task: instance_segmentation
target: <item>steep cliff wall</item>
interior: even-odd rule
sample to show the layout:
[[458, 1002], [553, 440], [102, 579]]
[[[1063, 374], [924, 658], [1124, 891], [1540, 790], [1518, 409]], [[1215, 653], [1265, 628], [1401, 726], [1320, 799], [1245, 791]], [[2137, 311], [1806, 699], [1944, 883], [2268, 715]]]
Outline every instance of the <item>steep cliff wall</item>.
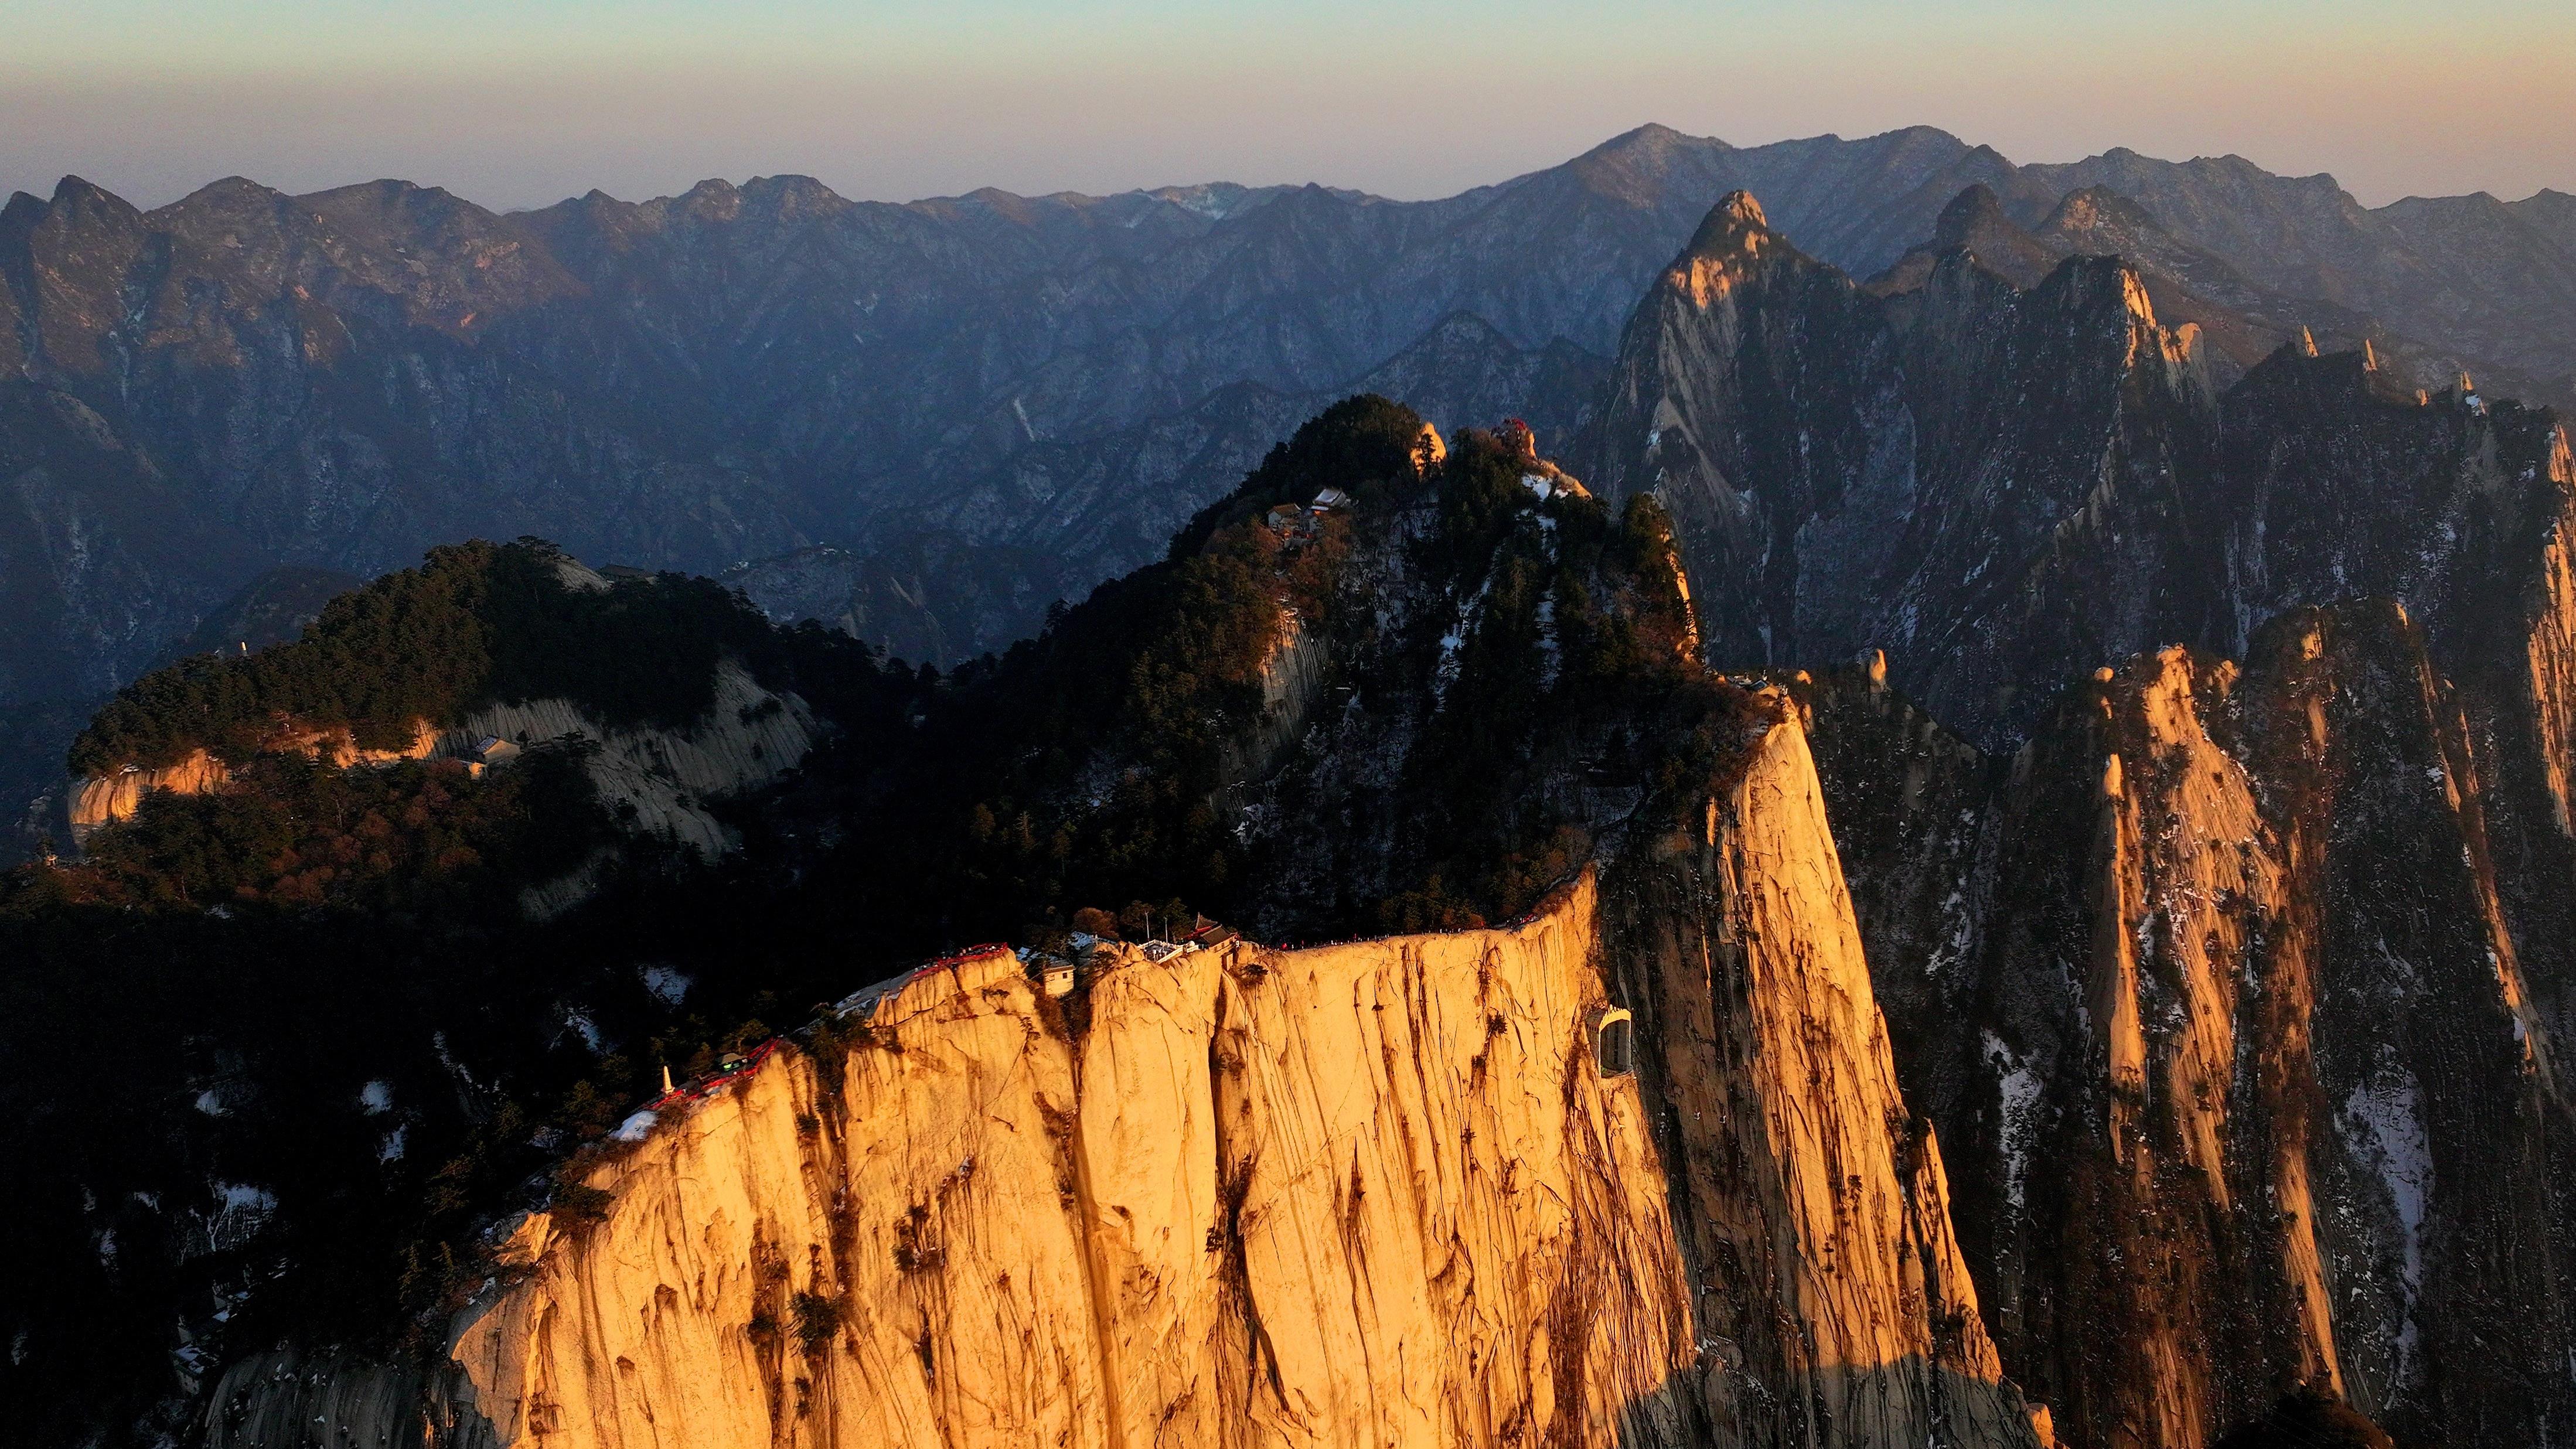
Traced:
[[[199, 747], [175, 765], [152, 769], [130, 769], [111, 776], [76, 778], [70, 794], [69, 825], [76, 845], [95, 829], [133, 816], [147, 795], [160, 789], [182, 794], [201, 794], [221, 788], [232, 779], [225, 761]], [[424, 758], [442, 752], [439, 734], [424, 721], [416, 724], [410, 746], [391, 750], [360, 748], [346, 727], [323, 730], [288, 729], [267, 746], [279, 752], [301, 753], [343, 769]]]
[[158, 789], [185, 794], [205, 793], [218, 788], [230, 778], [224, 762], [199, 749], [176, 765], [150, 770], [133, 770], [106, 777], [85, 777], [75, 780], [69, 805], [69, 824], [74, 843], [79, 843], [98, 827], [131, 817], [139, 809], [145, 796]]
[[[1832, 677], [1811, 692], [1839, 826], [1862, 861], [1863, 920], [1884, 991], [1940, 1019], [1911, 1033], [1911, 1097], [1944, 1127], [1961, 1177], [1956, 1216], [2007, 1369], [2049, 1404], [2070, 1442], [2104, 1446], [2205, 1445], [2303, 1383], [2333, 1391], [2401, 1433], [2449, 1432], [2456, 1442], [2533, 1442], [2570, 1413], [2561, 1362], [2571, 1344], [2569, 1205], [2549, 1175], [2569, 1150], [2569, 1117], [2526, 948], [2556, 944], [2516, 925], [2510, 901], [2547, 901], [2557, 857], [2526, 850], [2536, 829], [2556, 838], [2539, 783], [2499, 790], [2498, 742], [2527, 744], [2529, 719], [2433, 672], [2426, 631], [2390, 602], [2291, 613], [2259, 637], [2248, 670], [2174, 648], [2095, 675], [2010, 762], [1989, 766], [1857, 676]], [[2496, 804], [2512, 806], [2510, 845], [2489, 822]]]
[[1330, 658], [1330, 647], [1320, 631], [1310, 629], [1294, 610], [1283, 610], [1279, 629], [1260, 670], [1261, 713], [1247, 730], [1225, 742], [1222, 774], [1231, 781], [1253, 778], [1268, 770], [1283, 750], [1303, 736], [1311, 713], [1320, 699]]
[[2024, 1442], [2033, 1431], [2017, 1394], [1996, 1388], [2001, 1373], [1949, 1221], [1946, 1175], [1932, 1125], [1905, 1110], [1803, 730], [1791, 715], [1761, 736], [1740, 778], [1708, 802], [1702, 830], [1645, 842], [1614, 893], [1616, 970], [1649, 1016], [1660, 1051], [1646, 1074], [1670, 1110], [1664, 1125], [1705, 1364], [1701, 1392], [1713, 1443], [1996, 1444]]
[[2565, 468], [2548, 414], [2455, 391], [2418, 398], [2363, 355], [2285, 346], [2222, 393], [2200, 328], [2160, 316], [2138, 271], [2116, 257], [2073, 256], [2021, 288], [1962, 249], [1929, 261], [1911, 291], [1879, 297], [1796, 251], [1747, 196], [1724, 200], [1634, 314], [1583, 461], [1607, 498], [1652, 491], [1676, 519], [1716, 664], [1824, 667], [1876, 647], [1889, 651], [1897, 681], [1947, 727], [1991, 750], [2009, 750], [2040, 724], [2059, 688], [2104, 662], [2178, 641], [2242, 657], [2254, 630], [2283, 609], [2387, 592], [2415, 605], [2439, 642], [2454, 632], [2457, 595], [2523, 570], [2533, 493]]
[[[1589, 871], [1521, 925], [1283, 952], [1240, 943], [1155, 964], [1130, 951], [1093, 964], [1073, 998], [1047, 1001], [1006, 952], [922, 971], [857, 1009], [864, 1028], [783, 1053], [589, 1172], [611, 1199], [594, 1224], [529, 1217], [504, 1247], [501, 1283], [460, 1322], [450, 1359], [424, 1395], [399, 1373], [297, 1375], [245, 1364], [219, 1390], [208, 1443], [231, 1447], [288, 1421], [328, 1441], [342, 1415], [416, 1397], [452, 1444], [1587, 1444], [2031, 1445], [2029, 1412], [2000, 1376], [1951, 1232], [1939, 1148], [1901, 1104], [1802, 732], [1792, 717], [1769, 727], [1688, 827], [1635, 843], [1600, 885]], [[1642, 1071], [1605, 1075], [1593, 1022], [1617, 998], [1637, 1007]]]

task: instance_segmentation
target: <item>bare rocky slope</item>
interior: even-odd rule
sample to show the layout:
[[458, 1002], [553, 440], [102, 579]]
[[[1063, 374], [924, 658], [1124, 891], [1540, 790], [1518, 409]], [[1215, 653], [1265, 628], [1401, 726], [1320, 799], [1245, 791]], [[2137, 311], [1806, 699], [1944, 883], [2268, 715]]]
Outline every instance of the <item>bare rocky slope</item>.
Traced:
[[[488, 704], [443, 727], [422, 719], [410, 747], [388, 751], [359, 749], [342, 728], [278, 745], [345, 769], [376, 766], [399, 760], [459, 760], [481, 767], [484, 742], [498, 740], [523, 748], [578, 740], [594, 746], [581, 759], [584, 771], [609, 812], [636, 831], [716, 858], [739, 843], [710, 807], [774, 782], [804, 759], [818, 741], [818, 722], [802, 698], [761, 687], [737, 662], [727, 661], [717, 669], [712, 702], [700, 718], [677, 728], [620, 728], [603, 724], [570, 699], [551, 698]], [[99, 828], [133, 818], [151, 793], [202, 794], [223, 789], [230, 777], [225, 762], [200, 747], [177, 764], [71, 781], [69, 820], [75, 843]]]
[[[95, 1030], [100, 1091], [66, 1098], [33, 1074], [0, 1085], [16, 1134], [0, 1158], [31, 1182], [21, 1231], [0, 1247], [10, 1279], [44, 1288], [2, 1299], [13, 1432], [141, 1442], [200, 1433], [231, 1366], [279, 1391], [370, 1360], [423, 1384], [421, 1357], [484, 1275], [482, 1227], [532, 1200], [569, 1224], [597, 1212], [596, 1189], [549, 1161], [608, 1134], [667, 1066], [690, 1077], [904, 956], [1008, 932], [1062, 950], [1070, 911], [1104, 901], [1138, 925], [1195, 901], [1283, 940], [1464, 929], [1525, 914], [1612, 839], [1709, 825], [1689, 781], [1723, 793], [1750, 729], [1778, 712], [1698, 671], [1670, 539], [1651, 504], [1617, 513], [1551, 478], [1535, 452], [1472, 432], [1447, 449], [1415, 414], [1362, 398], [1329, 411], [1182, 533], [1170, 560], [1104, 590], [1019, 651], [945, 676], [891, 666], [835, 632], [774, 630], [706, 581], [587, 577], [538, 544], [458, 547], [333, 603], [301, 641], [231, 660], [185, 662], [137, 684], [92, 723], [76, 759], [103, 779], [213, 755], [226, 773], [206, 794], [154, 793], [68, 858], [0, 877], [0, 1045], [12, 1059]], [[307, 743], [402, 753], [420, 726], [566, 698], [599, 722], [671, 730], [724, 708], [726, 658], [774, 692], [792, 689], [833, 727], [796, 773], [720, 814], [744, 839], [727, 859], [637, 850], [597, 875], [597, 897], [557, 913], [523, 892], [579, 864], [606, 791], [565, 747], [475, 777], [453, 762], [308, 761]], [[1900, 1298], [1893, 1327], [1833, 1329], [1835, 1342], [1946, 1342]], [[1900, 1158], [1875, 1106], [1840, 1152]], [[1631, 737], [1596, 782], [1580, 763], [1608, 726]], [[1779, 1374], [1806, 1373], [1804, 1336], [1777, 1355]], [[1003, 1204], [1014, 1224], [1050, 1202]]]
[[[1294, 473], [1260, 473], [1181, 540], [1175, 627], [1201, 661], [1240, 621], [1247, 672], [1220, 734], [1163, 767], [1216, 788], [1163, 805], [1185, 844], [1212, 808], [1231, 847], [1193, 888], [1240, 875], [1239, 915], [1278, 936], [1345, 934], [1354, 919], [1440, 925], [1307, 948], [1231, 942], [1177, 955], [1110, 942], [1080, 955], [1066, 996], [1042, 989], [1049, 956], [978, 949], [852, 998], [742, 1071], [663, 1102], [540, 1179], [541, 1206], [491, 1231], [444, 1279], [456, 1294], [411, 1337], [338, 1338], [261, 1283], [229, 1290], [266, 1309], [256, 1338], [189, 1315], [187, 1431], [213, 1442], [1290, 1442], [2037, 1445], [2048, 1421], [2004, 1378], [1953, 1219], [1938, 1132], [1905, 1102], [1798, 708], [1785, 693], [1716, 682], [1689, 658], [1698, 641], [1669, 532], [1650, 502], [1613, 512], [1513, 439], [1471, 433], [1444, 451], [1402, 410], [1360, 400], [1300, 444], [1356, 486], [1346, 507], [1288, 517], [1264, 506]], [[1121, 733], [1075, 696], [1059, 837], [1104, 855], [1122, 840], [1155, 735]], [[1088, 677], [1147, 681], [1163, 666], [1098, 652], [1117, 595], [1076, 610], [1046, 641]], [[971, 887], [930, 833], [898, 854], [922, 891]], [[988, 873], [1014, 847], [977, 806], [966, 865]], [[983, 692], [957, 682], [957, 708], [1028, 710], [1044, 687]], [[868, 762], [868, 778], [907, 768], [900, 734]], [[979, 726], [950, 712], [920, 734], [940, 741]]]

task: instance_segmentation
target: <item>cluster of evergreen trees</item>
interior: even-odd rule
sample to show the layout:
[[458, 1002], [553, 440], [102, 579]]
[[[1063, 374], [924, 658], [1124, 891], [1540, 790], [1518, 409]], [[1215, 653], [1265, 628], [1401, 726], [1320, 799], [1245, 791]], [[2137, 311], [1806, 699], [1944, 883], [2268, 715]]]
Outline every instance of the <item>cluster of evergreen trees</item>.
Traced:
[[788, 665], [800, 636], [775, 630], [739, 596], [710, 580], [677, 575], [611, 581], [597, 589], [567, 584], [560, 551], [538, 539], [501, 545], [480, 541], [432, 549], [420, 567], [399, 571], [333, 600], [300, 640], [245, 657], [198, 655], [147, 676], [120, 692], [77, 738], [68, 761], [75, 775], [103, 775], [130, 764], [148, 769], [171, 764], [200, 747], [236, 763], [271, 747], [283, 729], [349, 729], [362, 749], [400, 749], [411, 744], [416, 722], [450, 725], [481, 704], [545, 697], [568, 698], [608, 724], [683, 726], [703, 714], [714, 696], [716, 660], [728, 654], [774, 676]]

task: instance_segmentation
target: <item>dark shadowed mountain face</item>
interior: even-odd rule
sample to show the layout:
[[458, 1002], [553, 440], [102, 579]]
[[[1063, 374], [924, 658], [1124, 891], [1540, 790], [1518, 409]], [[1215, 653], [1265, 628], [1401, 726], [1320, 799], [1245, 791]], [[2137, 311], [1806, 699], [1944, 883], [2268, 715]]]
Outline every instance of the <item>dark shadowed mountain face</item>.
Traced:
[[[2119, 152], [2071, 167], [2023, 167], [1929, 128], [1745, 148], [1647, 126], [1560, 166], [1442, 200], [1406, 204], [1327, 188], [1186, 187], [1108, 197], [973, 195], [900, 205], [851, 202], [804, 178], [769, 178], [632, 204], [596, 193], [528, 214], [496, 215], [442, 192], [386, 181], [294, 198], [233, 178], [147, 215], [76, 179], [0, 211], [0, 457], [0, 548], [12, 559], [0, 705], [92, 699], [166, 655], [206, 611], [276, 564], [376, 574], [447, 540], [541, 534], [594, 561], [715, 571], [746, 563], [745, 585], [769, 599], [761, 562], [829, 546], [846, 576], [811, 605], [900, 650], [951, 661], [1029, 633], [1048, 606], [1159, 553], [1167, 532], [1330, 396], [1362, 386], [1405, 399], [1446, 429], [1519, 414], [1553, 438], [1580, 424], [1630, 311], [1719, 194], [1749, 187], [1805, 252], [1860, 277], [1896, 266], [1968, 187], [1989, 188], [1999, 222], [2041, 229], [2044, 252], [2155, 250], [2149, 290], [2192, 289], [2239, 366], [2296, 323], [2423, 352], [2422, 373], [2495, 360], [2536, 391], [2575, 368], [2574, 205], [2552, 192], [2509, 206], [2476, 197], [2364, 211], [2324, 178], [2277, 179], [2235, 160], [2174, 165]], [[124, 483], [21, 460], [56, 444], [77, 409], [74, 442], [155, 483], [150, 508]], [[2068, 195], [2088, 186], [2095, 220], [2130, 201], [2119, 226], [2079, 226]]]
[[2291, 291], [2249, 276], [2215, 250], [2170, 231], [2136, 201], [2098, 184], [2065, 194], [2031, 229], [2017, 225], [1998, 194], [1981, 184], [1960, 193], [1937, 219], [1932, 237], [1868, 285], [1886, 295], [1919, 288], [1938, 257], [1961, 248], [1973, 252], [1981, 264], [2027, 291], [2067, 256], [2118, 257], [2136, 273], [2161, 321], [2200, 327], [2217, 377], [2229, 383], [2286, 341], [2314, 341], [2328, 350], [2351, 350], [2367, 343], [2401, 385], [2439, 390], [2466, 374], [2482, 381], [2489, 392], [2560, 405], [2576, 399], [2576, 382], [2565, 376], [2504, 365], [2464, 342], [2461, 329], [2444, 325], [2412, 336], [2380, 316], [2323, 296]]
[[2551, 414], [2454, 386], [2433, 394], [2403, 386], [2368, 352], [2320, 356], [2306, 339], [2284, 345], [2228, 387], [2202, 327], [2165, 324], [2142, 270], [2110, 256], [2052, 261], [2046, 240], [1955, 207], [1948, 231], [2007, 243], [2001, 275], [1964, 245], [1891, 271], [1883, 295], [1800, 253], [1743, 196], [1721, 206], [1640, 307], [1598, 418], [1586, 474], [1615, 497], [1651, 489], [1675, 516], [1705, 606], [1711, 659], [1723, 663], [1831, 664], [1884, 648], [1895, 679], [1947, 725], [1990, 749], [2022, 740], [2069, 679], [2144, 649], [2179, 641], [2241, 655], [2254, 628], [2283, 609], [2377, 591], [2407, 598], [2439, 639], [2452, 627], [2457, 592], [2491, 573], [2499, 548], [2526, 530], [2527, 488], [2566, 475], [2565, 440]]
[[2576, 461], [2558, 415], [2469, 387], [2415, 388], [2373, 347], [2324, 354], [2304, 332], [2237, 372], [2209, 333], [2279, 327], [2278, 297], [2111, 192], [2079, 190], [2029, 229], [1978, 190], [1943, 211], [1935, 238], [1866, 287], [1790, 245], [1749, 195], [1726, 197], [1640, 305], [1591, 428], [1587, 478], [1605, 496], [1655, 496], [1675, 520], [1711, 663], [1777, 669], [1814, 721], [1824, 793], [1910, 1103], [1933, 1119], [1951, 1159], [1960, 1232], [2007, 1372], [2051, 1410], [2065, 1442], [2094, 1446], [2293, 1442], [2413, 1443], [2536, 1443], [2573, 1414], [2576, 1237], [2562, 1181], [2576, 1126], [2555, 1044], [2576, 1026], [2575, 837], [2565, 784]]
[[2136, 202], [2165, 225], [2263, 285], [2290, 296], [2318, 298], [2378, 317], [2391, 328], [2545, 378], [2562, 379], [2576, 369], [2576, 336], [2567, 326], [2570, 305], [2576, 305], [2576, 259], [2570, 259], [2565, 197], [2549, 191], [2510, 205], [2487, 195], [2405, 200], [2377, 210], [2364, 209], [2327, 176], [2275, 177], [2237, 156], [2173, 164], [2117, 149], [2072, 165], [2027, 167], [2025, 175], [2041, 189], [2062, 192], [2099, 184]]

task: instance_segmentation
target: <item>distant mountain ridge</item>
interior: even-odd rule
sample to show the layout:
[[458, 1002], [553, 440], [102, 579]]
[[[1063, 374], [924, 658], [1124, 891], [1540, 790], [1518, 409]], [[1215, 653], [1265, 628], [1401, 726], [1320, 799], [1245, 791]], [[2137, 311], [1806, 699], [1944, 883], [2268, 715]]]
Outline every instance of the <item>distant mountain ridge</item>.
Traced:
[[[1521, 420], [1448, 438], [1384, 397], [1334, 403], [1174, 533], [1162, 560], [1108, 583], [1000, 657], [914, 670], [846, 637], [1025, 607], [1026, 586], [1224, 467], [1204, 420], [1292, 406], [1299, 394], [1248, 380], [1086, 450], [1011, 408], [1023, 445], [945, 499], [925, 489], [896, 550], [812, 545], [731, 573], [766, 608], [839, 625], [778, 630], [709, 582], [585, 571], [534, 543], [456, 547], [334, 603], [302, 643], [256, 657], [182, 662], [124, 691], [73, 753], [96, 782], [197, 753], [198, 772], [0, 895], [16, 1053], [32, 1061], [112, 1017], [98, 1093], [64, 1104], [32, 1073], [11, 1115], [49, 1132], [17, 1256], [37, 1293], [14, 1371], [51, 1422], [208, 1442], [809, 1442], [845, 1418], [917, 1443], [1082, 1438], [1084, 1421], [1224, 1443], [1460, 1403], [1461, 1443], [2222, 1446], [2335, 1409], [2362, 1441], [2533, 1443], [2576, 1414], [2570, 1106], [2558, 1046], [2576, 1021], [2570, 742], [2576, 739], [2576, 456], [2554, 411], [2415, 375], [2441, 351], [2336, 303], [2283, 295], [2114, 189], [2076, 189], [2034, 218], [2010, 179], [1961, 187], [1870, 282], [1807, 254], [1745, 190], [1724, 195], [1658, 270], [1606, 364], [1564, 338], [1532, 350], [1465, 309], [1371, 375], [1469, 407], [1564, 387], [1565, 481]], [[305, 760], [317, 725], [364, 746], [524, 696], [795, 733], [744, 747], [702, 849], [574, 870], [511, 831], [590, 813], [516, 798], [584, 756], [590, 711], [544, 711], [509, 770]], [[1436, 1082], [1539, 1107], [1584, 1142], [1637, 1073], [1640, 1174], [1547, 1166], [1537, 1127], [1447, 1107], [1391, 1138], [1300, 1087], [1290, 1132], [1241, 1128], [1282, 1001], [1351, 1012], [1355, 1035], [1288, 1049], [1400, 1105]], [[1196, 1006], [1094, 942], [1212, 911], [1254, 942], [1408, 933], [1370, 961], [1454, 960], [1441, 991], [1239, 942]], [[780, 1062], [757, 1172], [686, 1164], [663, 1180], [748, 1183], [724, 1202], [650, 1185], [672, 1083], [737, 1082], [720, 1051]], [[633, 700], [698, 640], [804, 699]], [[1208, 1073], [1151, 1118], [1120, 993], [1180, 1033], [1139, 1058]], [[1182, 1141], [1215, 1122], [1206, 1187], [1164, 1220], [1134, 1210], [1199, 1169], [1093, 1144]], [[947, 1109], [983, 1062], [1050, 1090], [1021, 1123]], [[937, 949], [932, 967], [777, 1046], [798, 1007]], [[472, 553], [493, 557], [486, 609], [389, 607]], [[1549, 1235], [1454, 1205], [1541, 1199], [1579, 1251], [1500, 1271]], [[1593, 917], [1545, 967], [1466, 930]], [[1457, 1399], [1376, 1377], [1465, 1344]], [[1493, 1331], [1404, 1315], [1463, 1283]], [[1034, 1232], [1062, 1212], [1083, 1254], [1057, 1274]], [[1673, 1253], [1585, 1268], [1581, 1245], [1669, 1243]], [[1102, 1351], [1014, 1357], [1035, 1322]], [[705, 791], [640, 739], [631, 773]], [[1592, 1366], [1510, 1379], [1543, 1342]], [[421, 858], [452, 864], [448, 899], [404, 887]], [[112, 453], [103, 413], [44, 414]], [[1277, 1351], [1334, 1341], [1347, 1302], [1366, 1352]], [[1341, 1247], [1281, 1276], [1285, 1238]], [[182, 978], [218, 1000], [145, 1015]], [[314, 1049], [350, 1019], [372, 1027], [346, 1057]], [[1119, 1387], [1060, 1398], [1068, 1361]], [[697, 1263], [624, 1270], [687, 1237]]]
[[[1361, 386], [1404, 397], [1445, 427], [1515, 412], [1555, 436], [1581, 424], [1628, 313], [1719, 194], [1750, 188], [1802, 250], [1859, 277], [1895, 267], [1965, 190], [1988, 187], [2005, 222], [2039, 228], [2070, 193], [2106, 187], [2237, 293], [2209, 299], [2260, 327], [2406, 339], [2382, 348], [2419, 371], [2508, 369], [2509, 390], [2561, 397], [2576, 366], [2576, 198], [2449, 198], [2365, 210], [2325, 177], [2276, 178], [2235, 157], [2169, 164], [2121, 151], [2062, 166], [2025, 166], [1930, 128], [1741, 148], [1648, 125], [1558, 166], [1430, 202], [1315, 187], [1189, 186], [1111, 196], [974, 194], [902, 204], [848, 201], [807, 177], [769, 177], [630, 204], [596, 192], [533, 212], [499, 215], [439, 190], [386, 180], [293, 198], [233, 177], [147, 214], [76, 178], [0, 209], [0, 537], [13, 639], [0, 653], [0, 705], [70, 717], [159, 660], [223, 600], [280, 564], [372, 576], [458, 538], [542, 534], [595, 561], [713, 571], [830, 544], [853, 560], [844, 610], [874, 642], [949, 662], [1028, 633], [1048, 606], [1157, 554], [1167, 533], [1330, 396]], [[49, 745], [8, 771], [22, 801]]]

